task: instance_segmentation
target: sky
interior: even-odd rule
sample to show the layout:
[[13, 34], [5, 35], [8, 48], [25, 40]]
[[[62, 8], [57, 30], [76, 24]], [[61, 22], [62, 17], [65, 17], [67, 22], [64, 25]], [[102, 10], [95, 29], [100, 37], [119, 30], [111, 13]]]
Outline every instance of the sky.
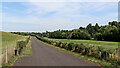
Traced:
[[[113, 21], [117, 21], [118, 19], [118, 2], [30, 2], [26, 1], [28, 2], [2, 2], [2, 29], [0, 30], [7, 32], [15, 31], [26, 32], [37, 32], [52, 31], [60, 29], [76, 29], [82, 26], [83, 27], [87, 26], [90, 23], [94, 25], [96, 23], [98, 23], [100, 25], [107, 25], [108, 23], [109, 22], [115, 20]], [[1, 13], [1, 9], [0, 11]]]

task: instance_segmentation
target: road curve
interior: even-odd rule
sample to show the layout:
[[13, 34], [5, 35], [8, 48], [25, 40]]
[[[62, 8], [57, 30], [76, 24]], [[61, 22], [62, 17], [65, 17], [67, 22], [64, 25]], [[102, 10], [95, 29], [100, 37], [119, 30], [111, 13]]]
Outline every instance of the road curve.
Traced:
[[15, 63], [14, 66], [97, 66], [97, 65], [90, 62], [82, 59], [78, 57], [72, 55], [58, 50], [43, 43], [38, 40], [34, 37], [33, 36], [31, 40], [32, 42], [31, 47], [32, 45], [32, 52], [33, 52], [32, 56], [27, 56], [19, 58]]

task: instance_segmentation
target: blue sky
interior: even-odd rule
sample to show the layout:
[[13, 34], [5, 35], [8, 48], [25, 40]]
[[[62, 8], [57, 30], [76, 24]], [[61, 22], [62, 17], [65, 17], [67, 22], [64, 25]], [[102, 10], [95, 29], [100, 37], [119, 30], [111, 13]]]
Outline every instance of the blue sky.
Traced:
[[83, 27], [91, 23], [94, 25], [96, 22], [100, 25], [104, 25], [108, 24], [109, 21], [118, 20], [118, 3], [116, 2], [2, 2], [2, 31], [9, 31], [7, 32], [14, 31], [25, 31], [32, 32], [30, 31], [42, 32], [47, 30], [48, 31], [52, 31], [60, 29], [75, 29], [80, 27], [83, 26]]

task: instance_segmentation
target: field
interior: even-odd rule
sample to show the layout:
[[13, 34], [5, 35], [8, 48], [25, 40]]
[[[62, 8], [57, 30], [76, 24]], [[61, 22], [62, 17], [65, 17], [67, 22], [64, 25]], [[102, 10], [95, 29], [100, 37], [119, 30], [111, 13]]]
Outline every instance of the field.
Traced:
[[1, 32], [2, 34], [2, 47], [0, 49], [2, 49], [3, 54], [5, 50], [6, 45], [7, 46], [9, 47], [7, 48], [13, 48], [13, 45], [15, 47], [16, 46], [16, 42], [19, 40], [24, 40], [28, 37], [26, 36], [22, 36], [10, 33], [5, 32]]
[[2, 32], [2, 46], [4, 47], [6, 45], [17, 44], [15, 43], [19, 40], [23, 40], [27, 38], [27, 37], [19, 35], [9, 33], [5, 32]]
[[29, 38], [27, 37], [29, 36], [23, 36], [19, 35], [6, 32], [1, 32], [2, 36], [1, 34], [0, 38], [1, 36], [0, 40], [3, 40], [1, 41], [2, 43], [2, 47], [1, 45], [0, 50], [3, 50], [1, 51], [0, 52], [0, 57], [2, 54], [2, 63], [5, 63], [5, 59], [6, 55], [5, 56], [6, 45], [7, 47], [7, 54], [8, 62], [10, 58], [11, 60], [11, 57], [14, 57], [14, 50], [16, 49], [17, 43], [18, 41], [23, 40], [23, 41]]
[[88, 40], [79, 40], [65, 39], [53, 39], [45, 37], [44, 38], [44, 39], [53, 40], [54, 41], [67, 42], [78, 43], [82, 43], [88, 45], [86, 44], [90, 44], [98, 46], [102, 46], [108, 48], [112, 48], [113, 49], [118, 48], [118, 42], [114, 42], [106, 41], [102, 41]]

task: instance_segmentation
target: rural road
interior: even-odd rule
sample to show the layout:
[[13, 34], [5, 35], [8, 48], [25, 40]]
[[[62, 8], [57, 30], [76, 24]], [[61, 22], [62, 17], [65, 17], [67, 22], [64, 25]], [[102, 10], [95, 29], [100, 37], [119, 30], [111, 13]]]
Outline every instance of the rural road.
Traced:
[[90, 62], [82, 59], [78, 57], [72, 55], [61, 51], [47, 45], [41, 42], [34, 37], [32, 37], [31, 42], [32, 40], [32, 45], [31, 43], [32, 48], [32, 52], [33, 52], [32, 56], [27, 56], [19, 58], [15, 63], [14, 66], [97, 66], [97, 65]]

